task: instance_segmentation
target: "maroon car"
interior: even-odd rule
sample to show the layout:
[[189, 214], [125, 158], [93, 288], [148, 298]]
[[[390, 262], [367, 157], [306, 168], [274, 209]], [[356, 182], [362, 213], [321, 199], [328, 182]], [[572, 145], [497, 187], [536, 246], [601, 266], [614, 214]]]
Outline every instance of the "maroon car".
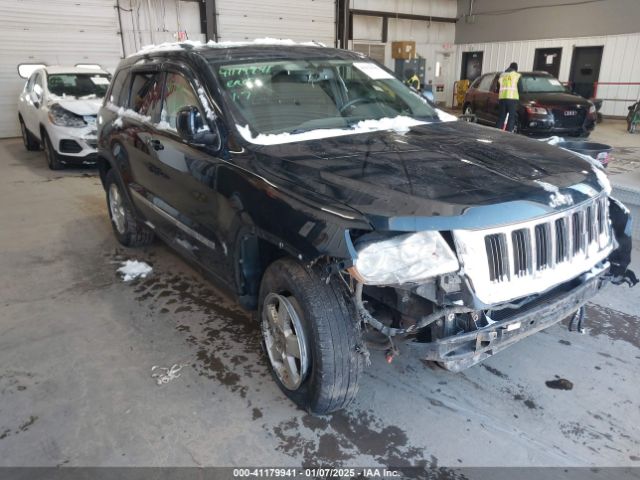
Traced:
[[[596, 108], [592, 102], [567, 90], [560, 81], [546, 72], [521, 72], [522, 76], [518, 85], [520, 100], [515, 130], [521, 133], [531, 135], [563, 135], [587, 137], [594, 128], [596, 121]], [[498, 78], [501, 73], [495, 72], [480, 76], [471, 85], [465, 96], [462, 112], [482, 124], [495, 125], [499, 117], [498, 94]]]

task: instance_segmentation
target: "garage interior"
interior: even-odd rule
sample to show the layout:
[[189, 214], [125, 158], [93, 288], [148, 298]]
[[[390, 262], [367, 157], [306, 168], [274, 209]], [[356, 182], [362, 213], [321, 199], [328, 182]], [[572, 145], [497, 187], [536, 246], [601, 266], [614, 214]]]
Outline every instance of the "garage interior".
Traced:
[[[382, 353], [373, 351], [356, 400], [346, 411], [316, 417], [294, 407], [273, 382], [260, 342], [260, 328], [255, 316], [161, 242], [139, 249], [122, 247], [113, 236], [101, 181], [95, 168], [49, 170], [42, 151], [26, 151], [20, 136], [17, 100], [27, 81], [18, 74], [18, 65], [98, 65], [112, 74], [120, 61], [146, 45], [180, 41], [225, 42], [270, 38], [310, 41], [363, 53], [396, 73], [404, 60], [396, 58], [394, 43], [409, 42], [414, 64], [439, 107], [459, 117], [462, 113], [460, 90], [484, 73], [501, 72], [516, 61], [522, 71], [547, 70], [565, 85], [586, 85], [585, 97], [602, 99], [601, 119], [587, 140], [612, 146], [608, 175], [616, 198], [625, 203], [635, 218], [631, 270], [640, 271], [640, 134], [627, 132], [627, 108], [640, 100], [640, 4], [635, 0], [294, 0], [0, 0], [0, 243], [0, 478], [4, 467], [101, 467], [418, 466], [434, 473], [431, 478], [470, 478], [456, 469], [474, 467], [624, 467], [626, 475], [637, 475], [640, 459], [640, 295], [634, 290], [608, 285], [586, 305], [586, 333], [569, 332], [565, 320], [460, 373], [451, 373], [402, 351], [388, 363]], [[154, 269], [147, 277], [125, 282], [116, 270], [126, 260], [144, 261]], [[178, 377], [159, 385], [154, 371], [182, 365]]]

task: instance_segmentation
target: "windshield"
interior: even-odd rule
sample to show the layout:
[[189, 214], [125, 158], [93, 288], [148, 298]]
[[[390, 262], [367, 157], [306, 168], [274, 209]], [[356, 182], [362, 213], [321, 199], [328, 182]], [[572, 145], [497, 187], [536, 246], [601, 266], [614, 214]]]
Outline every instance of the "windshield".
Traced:
[[110, 75], [106, 74], [73, 74], [48, 74], [48, 89], [53, 96], [80, 98], [86, 99], [93, 98], [104, 98], [109, 85]]
[[527, 93], [542, 93], [565, 92], [566, 90], [559, 80], [549, 76], [523, 76], [521, 79], [522, 92]]
[[240, 113], [243, 121], [259, 134], [300, 133], [316, 129], [348, 128], [361, 121], [406, 116], [421, 120], [437, 119], [437, 113], [426, 101], [385, 70], [374, 63], [363, 59], [362, 61], [338, 60], [278, 60], [263, 62], [222, 65], [218, 67], [217, 72], [225, 93]]

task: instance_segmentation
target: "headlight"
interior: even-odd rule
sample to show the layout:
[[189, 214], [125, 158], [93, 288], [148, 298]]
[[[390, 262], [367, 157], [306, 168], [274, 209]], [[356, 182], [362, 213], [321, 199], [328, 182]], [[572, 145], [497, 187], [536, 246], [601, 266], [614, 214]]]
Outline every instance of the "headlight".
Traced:
[[595, 106], [593, 105], [592, 104], [589, 108], [588, 113], [591, 114], [597, 113], [596, 112], [597, 110]]
[[533, 114], [537, 114], [544, 115], [548, 114], [548, 110], [547, 109], [542, 107], [541, 107], [530, 106], [526, 107], [528, 113]]
[[53, 104], [49, 109], [48, 117], [53, 124], [61, 126], [72, 127], [84, 127], [86, 124], [84, 120], [79, 116], [65, 109], [57, 104]]
[[459, 264], [455, 255], [449, 246], [438, 232], [427, 231], [405, 235], [400, 235], [386, 240], [369, 243], [357, 248], [357, 257], [351, 273], [359, 280], [366, 284], [379, 285], [386, 285], [419, 282], [434, 276], [457, 271]]

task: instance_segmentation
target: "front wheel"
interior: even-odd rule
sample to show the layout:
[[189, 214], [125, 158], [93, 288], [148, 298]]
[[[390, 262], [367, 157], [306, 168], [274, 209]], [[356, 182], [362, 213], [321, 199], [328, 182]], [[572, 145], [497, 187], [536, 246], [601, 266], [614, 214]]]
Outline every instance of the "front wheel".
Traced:
[[463, 119], [468, 122], [477, 122], [477, 119], [474, 113], [472, 106], [468, 103], [463, 109]]
[[318, 273], [292, 259], [287, 258], [276, 261], [267, 268], [262, 280], [260, 290], [259, 315], [263, 340], [263, 347], [268, 358], [271, 372], [276, 382], [284, 393], [300, 407], [314, 414], [327, 414], [347, 407], [355, 397], [363, 364], [360, 334], [351, 305], [339, 283], [323, 281]]
[[63, 168], [63, 165], [60, 161], [58, 154], [53, 147], [50, 139], [48, 135], [43, 128], [41, 136], [43, 148], [47, 161], [48, 165], [51, 170], [59, 170]]
[[20, 115], [19, 121], [23, 143], [27, 151], [35, 151], [40, 150], [40, 144], [30, 131], [27, 129], [21, 116]]

